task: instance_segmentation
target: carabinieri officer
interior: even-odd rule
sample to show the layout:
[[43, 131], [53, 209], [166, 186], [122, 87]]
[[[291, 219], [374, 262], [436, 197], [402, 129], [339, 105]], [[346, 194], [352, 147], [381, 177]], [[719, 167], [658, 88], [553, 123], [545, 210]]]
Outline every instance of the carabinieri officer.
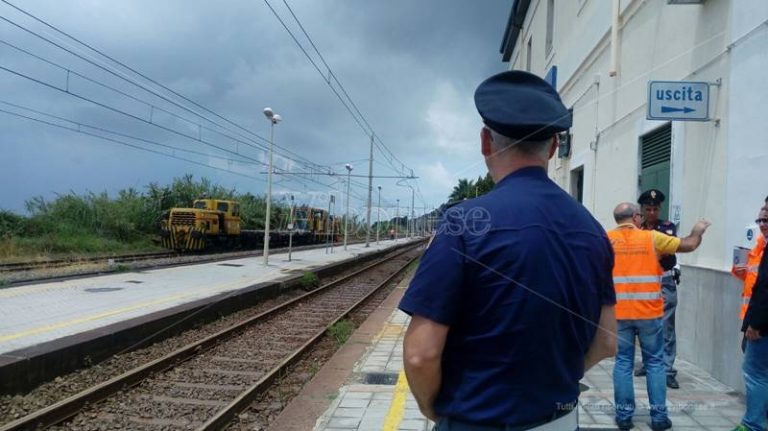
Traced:
[[556, 91], [543, 79], [524, 71], [507, 71], [486, 79], [475, 91], [475, 104], [485, 124], [480, 133], [480, 151], [496, 186], [486, 195], [462, 202], [446, 210], [443, 220], [399, 306], [412, 317], [404, 341], [404, 365], [409, 384], [423, 414], [437, 422], [436, 430], [561, 430], [577, 430], [578, 383], [587, 368], [615, 354], [615, 294], [612, 281], [613, 253], [605, 231], [586, 209], [548, 178], [546, 168], [558, 145], [557, 133], [569, 129], [572, 119]]

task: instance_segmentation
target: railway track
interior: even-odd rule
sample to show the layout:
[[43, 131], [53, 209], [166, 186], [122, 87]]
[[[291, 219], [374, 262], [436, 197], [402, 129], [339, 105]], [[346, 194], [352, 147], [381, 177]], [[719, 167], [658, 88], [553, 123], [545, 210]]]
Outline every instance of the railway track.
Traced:
[[153, 259], [172, 258], [179, 255], [174, 252], [157, 252], [155, 253], [146, 253], [110, 256], [72, 258], [37, 261], [33, 261], [9, 263], [0, 263], [0, 273], [8, 273], [30, 271], [39, 269], [60, 268], [70, 266], [87, 264], [110, 263], [118, 264]]
[[364, 304], [368, 298], [384, 287], [421, 254], [414, 247], [390, 254], [382, 259], [342, 278], [186, 346], [55, 404], [0, 427], [0, 431], [31, 429], [60, 425], [62, 429], [141, 429], [152, 430], [187, 429], [210, 430], [225, 428], [236, 415], [265, 393], [276, 380], [326, 333], [328, 329]]

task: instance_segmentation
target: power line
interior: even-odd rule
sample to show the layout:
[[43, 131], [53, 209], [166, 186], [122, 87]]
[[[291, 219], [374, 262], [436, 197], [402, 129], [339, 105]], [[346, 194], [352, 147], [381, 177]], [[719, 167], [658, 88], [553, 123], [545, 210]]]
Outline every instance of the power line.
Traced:
[[[383, 152], [389, 153], [390, 157], [398, 161], [405, 168], [405, 164], [397, 158], [381, 140], [375, 132], [343, 86], [327, 63], [314, 42], [305, 29], [298, 18], [285, 0], [283, 2], [314, 49], [327, 69], [329, 77], [327, 78], [316, 63], [295, 36], [269, 2], [268, 0], [264, 0], [269, 8], [303, 53], [329, 86], [365, 133], [379, 142]], [[331, 83], [329, 78], [333, 78], [350, 103], [355, 109], [358, 115], [353, 112], [335, 89]], [[361, 119], [368, 128], [359, 123]], [[396, 168], [393, 163], [393, 168]]]
[[373, 129], [358, 108], [341, 83], [337, 78], [311, 38], [304, 28], [300, 21], [286, 0], [283, 0], [283, 2], [304, 34], [327, 69], [330, 77], [332, 77], [351, 104], [362, 120], [371, 131], [370, 134], [374, 134]]
[[[101, 69], [188, 112], [225, 130], [230, 129], [209, 118], [172, 100], [155, 90], [126, 76], [123, 72], [114, 71], [13, 21], [1, 16], [0, 19], [57, 47], [92, 65]], [[5, 3], [20, 12], [100, 55], [130, 71], [157, 86], [207, 112], [264, 141], [266, 139], [242, 127], [226, 118], [191, 100], [125, 64], [119, 61], [24, 10], [5, 0], [1, 0]], [[81, 99], [129, 117], [155, 126], [162, 129], [230, 153], [234, 153], [207, 141], [200, 136], [196, 138], [123, 111], [111, 106], [83, 96], [73, 92], [68, 88], [64, 90], [54, 85], [31, 77], [17, 71], [6, 68], [0, 66], [3, 70]], [[194, 125], [202, 130], [203, 126], [171, 112], [71, 70], [9, 43], [4, 44], [67, 71], [67, 77], [72, 74], [93, 83], [109, 89], [132, 99], [148, 105], [152, 110], [156, 109]], [[313, 168], [323, 169], [330, 168], [310, 161], [287, 149], [274, 145], [281, 149], [300, 158], [299, 160], [284, 156], [288, 160]], [[321, 56], [324, 64], [328, 67], [329, 73], [366, 124], [370, 128], [368, 123], [325, 61]], [[310, 61], [322, 76], [321, 71], [272, 7], [267, 3], [269, 7]], [[375, 135], [373, 131], [368, 132], [333, 86], [326, 80], [332, 90], [365, 132]], [[206, 129], [236, 141], [253, 147], [253, 145], [218, 131], [206, 127]], [[297, 21], [308, 38], [310, 37], [303, 28], [291, 9], [291, 13]], [[326, 184], [313, 180], [312, 181], [326, 187], [331, 187]], [[311, 43], [320, 56], [319, 51], [310, 38]], [[264, 149], [263, 145], [254, 142], [259, 148]], [[233, 154], [245, 157], [237, 152]]]
[[[0, 70], [4, 70], [15, 75], [28, 79], [39, 84], [64, 93], [104, 108], [150, 125], [186, 138], [234, 155], [245, 158], [260, 164], [265, 165], [260, 161], [231, 150], [219, 146], [205, 140], [200, 137], [195, 137], [146, 120], [142, 118], [108, 105], [60, 88], [54, 85], [0, 65]], [[329, 187], [326, 184], [313, 180], [313, 182]], [[304, 182], [306, 180], [301, 178], [295, 178], [298, 181]]]
[[68, 130], [87, 135], [136, 149], [183, 161], [212, 169], [219, 170], [251, 179], [264, 182], [265, 180], [245, 174], [213, 166], [186, 158], [165, 153], [140, 146], [116, 139], [103, 136], [87, 132], [87, 131], [70, 128], [62, 125], [17, 113], [15, 112], [0, 109], [0, 112], [51, 126]]
[[[213, 111], [191, 100], [138, 71], [80, 40], [36, 16], [18, 7], [6, 0], [0, 0], [22, 13], [100, 55], [121, 66], [157, 86], [217, 117], [232, 125], [265, 142], [269, 142], [267, 139], [235, 123]], [[225, 130], [229, 129], [205, 116], [174, 101], [136, 81], [120, 74], [57, 43], [1, 15], [2, 20], [77, 57], [84, 61], [136, 86], [188, 112]], [[278, 145], [273, 145], [302, 159], [300, 155]], [[320, 167], [324, 167], [304, 158], [303, 162]], [[291, 159], [296, 162], [300, 161]]]
[[[50, 60], [37, 55], [4, 40], [0, 40], [0, 43], [64, 71], [67, 72], [67, 87], [64, 92], [72, 93], [69, 88], [69, 74], [74, 75], [78, 77], [94, 84], [110, 90], [137, 102], [147, 105], [150, 109], [150, 123], [156, 124], [153, 120], [153, 111], [159, 111], [186, 122], [193, 126], [221, 135], [236, 142], [264, 151], [268, 151], [268, 147], [257, 143], [255, 145], [227, 134], [192, 121], [186, 118], [143, 100], [118, 89], [90, 78]], [[279, 156], [297, 163], [306, 165], [307, 164], [278, 153]], [[312, 166], [317, 166], [313, 163]]]
[[[0, 99], [0, 103], [19, 109], [72, 124], [77, 128], [68, 127], [42, 120], [40, 122], [62, 128], [72, 131], [98, 137], [101, 135], [87, 133], [81, 129], [86, 128], [113, 135], [167, 148], [174, 150], [202, 156], [216, 158], [223, 161], [247, 164], [257, 164], [267, 166], [265, 163], [258, 161], [250, 162], [242, 160], [223, 158], [212, 154], [179, 147], [143, 138], [97, 126], [73, 120], [67, 118], [37, 110], [6, 101]], [[21, 116], [24, 118], [31, 119], [31, 117]], [[10, 111], [2, 111], [7, 113]]]
[[323, 73], [289, 28], [267, 0], [264, 1], [277, 19], [283, 26], [303, 53], [329, 86], [333, 92], [351, 115], [366, 135], [370, 136], [371, 134], [360, 121], [355, 114], [341, 96], [331, 84], [329, 79], [326, 79]]

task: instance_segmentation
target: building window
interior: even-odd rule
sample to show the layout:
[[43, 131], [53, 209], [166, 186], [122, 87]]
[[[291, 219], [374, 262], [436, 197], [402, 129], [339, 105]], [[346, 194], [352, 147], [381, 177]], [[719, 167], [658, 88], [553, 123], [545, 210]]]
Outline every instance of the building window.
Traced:
[[531, 70], [532, 56], [532, 38], [533, 37], [529, 38], [527, 43], [526, 58], [526, 68], [525, 70], [530, 72]]
[[584, 168], [585, 167], [581, 166], [571, 171], [570, 186], [571, 194], [578, 202], [583, 203], [584, 177]]
[[547, 15], [545, 49], [545, 56], [549, 56], [552, 50], [553, 46], [554, 19], [554, 0], [547, 0]]

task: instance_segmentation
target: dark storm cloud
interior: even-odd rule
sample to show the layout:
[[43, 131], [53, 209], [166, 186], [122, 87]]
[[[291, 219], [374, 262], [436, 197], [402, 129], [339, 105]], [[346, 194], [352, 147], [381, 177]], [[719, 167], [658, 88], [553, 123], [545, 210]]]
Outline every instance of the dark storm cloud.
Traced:
[[[356, 160], [354, 173], [367, 173], [368, 138], [262, 1], [231, 0], [224, 2], [188, 1], [71, 1], [33, 0], [14, 3], [178, 92], [267, 139], [270, 126], [260, 111], [269, 105], [285, 119], [276, 128], [275, 142], [318, 164], [331, 165], [340, 174], [346, 161]], [[429, 206], [444, 202], [457, 176], [476, 176], [485, 172], [477, 148], [479, 121], [472, 103], [472, 91], [483, 78], [505, 68], [497, 51], [510, 6], [508, 1], [305, 1], [288, 2], [337, 76], [382, 141], [421, 178], [418, 185]], [[113, 144], [0, 114], [4, 152], [0, 167], [0, 179], [5, 185], [14, 178], [18, 186], [2, 190], [2, 208], [21, 211], [24, 200], [34, 195], [105, 190], [112, 192], [125, 187], [140, 187], [152, 181], [164, 184], [188, 171], [242, 191], [263, 193], [264, 183]], [[225, 158], [234, 157], [171, 133], [1, 71], [0, 99], [89, 123]], [[29, 35], [6, 23], [0, 23], [0, 38], [180, 116], [198, 121], [193, 115]], [[66, 72], [0, 45], [0, 63], [63, 88], [67, 81]], [[69, 75], [73, 91], [141, 118], [148, 118], [148, 106]], [[75, 44], [0, 2], [0, 15], [29, 27], [72, 48]], [[262, 162], [266, 154], [210, 132], [203, 138]], [[328, 73], [281, 1], [269, 0], [322, 69]], [[263, 178], [264, 167], [196, 157], [203, 162]], [[385, 203], [410, 200], [410, 190], [396, 187], [394, 180], [380, 180]], [[155, 111], [154, 120], [182, 133], [195, 134], [195, 125]], [[330, 191], [320, 185], [281, 181], [277, 190]], [[375, 174], [392, 175], [381, 155], [376, 153]], [[354, 186], [353, 206], [362, 206], [365, 187]], [[302, 169], [294, 163], [278, 159], [278, 166]]]

